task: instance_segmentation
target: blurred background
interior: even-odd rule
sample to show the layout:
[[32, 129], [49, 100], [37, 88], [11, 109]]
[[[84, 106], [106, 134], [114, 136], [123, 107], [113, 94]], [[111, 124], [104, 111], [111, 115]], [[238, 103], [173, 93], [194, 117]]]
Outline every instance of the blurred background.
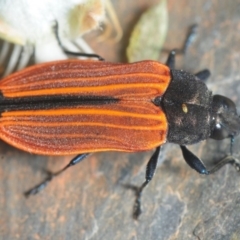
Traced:
[[[138, 221], [132, 220], [134, 193], [124, 188], [124, 184], [132, 184], [139, 185], [144, 181], [146, 164], [153, 152], [134, 153], [130, 154], [113, 152], [92, 154], [87, 160], [65, 172], [61, 177], [57, 178], [41, 193], [26, 199], [23, 193], [45, 178], [47, 170], [55, 171], [66, 165], [73, 156], [57, 157], [38, 156], [23, 152], [0, 141], [0, 239], [162, 239], [207, 239], [215, 240], [240, 239], [240, 216], [238, 212], [240, 207], [240, 174], [231, 166], [227, 166], [211, 176], [201, 176], [192, 170], [185, 164], [178, 145], [166, 144], [162, 152], [159, 166], [153, 179], [143, 194], [143, 213]], [[93, 0], [89, 1], [79, 0], [79, 7], [71, 7], [76, 1], [68, 1], [65, 6], [44, 1], [28, 6], [25, 1], [0, 1], [0, 38], [1, 36], [0, 63], [2, 76], [34, 63], [67, 58], [60, 49], [52, 31], [54, 19], [58, 20], [60, 38], [68, 50], [76, 51], [95, 52], [108, 61], [119, 62], [127, 62], [129, 58], [126, 52], [134, 39], [147, 29], [156, 27], [156, 35], [150, 34], [141, 42], [139, 52], [146, 52], [151, 44], [160, 43], [155, 49], [158, 60], [165, 63], [169, 49], [181, 48], [189, 28], [192, 24], [199, 24], [195, 39], [185, 54], [177, 56], [177, 68], [193, 72], [208, 68], [212, 74], [206, 85], [215, 93], [229, 96], [240, 107], [240, 67], [240, 0], [231, 1], [205, 0], [192, 1], [188, 0], [168, 0], [165, 7], [160, 7], [159, 13], [145, 12], [162, 1], [156, 0], [121, 1], [111, 0], [112, 8], [102, 5], [102, 1]], [[210, 167], [229, 152], [229, 141], [218, 142], [210, 140], [190, 147], [196, 153]], [[234, 145], [234, 155], [239, 158], [239, 147], [240, 141], [238, 136]], [[139, 29], [147, 20], [151, 20], [147, 26]], [[151, 15], [162, 16], [156, 20], [152, 20]], [[13, 42], [21, 45], [12, 45]], [[140, 43], [136, 43], [131, 49]]]

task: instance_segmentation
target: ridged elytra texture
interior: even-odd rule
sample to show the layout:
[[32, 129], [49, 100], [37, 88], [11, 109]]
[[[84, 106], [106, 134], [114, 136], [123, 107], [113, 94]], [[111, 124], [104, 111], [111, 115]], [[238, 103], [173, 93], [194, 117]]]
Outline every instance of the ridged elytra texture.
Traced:
[[133, 152], [148, 150], [160, 145], [165, 142], [168, 128], [165, 114], [160, 107], [153, 104], [154, 99], [164, 94], [170, 82], [170, 73], [169, 68], [155, 61], [146, 61], [130, 64], [120, 64], [97, 61], [65, 60], [37, 65], [11, 75], [0, 82], [0, 88], [2, 95], [0, 102], [1, 115], [0, 122], [0, 138], [13, 146], [32, 153], [48, 155], [59, 155], [112, 150]]

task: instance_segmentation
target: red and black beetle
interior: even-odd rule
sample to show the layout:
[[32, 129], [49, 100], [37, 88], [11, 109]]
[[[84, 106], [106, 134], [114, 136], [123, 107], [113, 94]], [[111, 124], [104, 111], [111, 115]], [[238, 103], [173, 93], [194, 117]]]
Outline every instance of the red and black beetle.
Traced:
[[233, 157], [225, 158], [211, 170], [207, 170], [202, 161], [184, 146], [210, 138], [221, 140], [228, 137], [233, 140], [240, 130], [240, 119], [237, 113], [235, 105], [230, 99], [219, 95], [212, 95], [203, 81], [209, 76], [209, 71], [205, 70], [193, 75], [187, 72], [174, 69], [175, 52], [172, 50], [165, 66], [155, 61], [145, 61], [129, 64], [122, 64], [100, 61], [68, 60], [46, 63], [33, 66], [13, 74], [0, 81], [0, 109], [1, 113], [0, 122], [0, 139], [18, 148], [35, 154], [56, 155], [78, 154], [65, 168], [53, 174], [44, 182], [26, 193], [28, 195], [35, 194], [40, 190], [55, 176], [59, 174], [69, 167], [83, 160], [90, 152], [109, 151], [116, 151], [135, 152], [156, 149], [147, 165], [145, 182], [138, 190], [136, 203], [135, 216], [140, 215], [140, 197], [143, 189], [153, 177], [162, 144], [170, 142], [180, 145], [184, 158], [188, 165], [201, 174], [208, 174], [214, 172], [226, 163], [231, 163], [239, 168], [239, 163]]

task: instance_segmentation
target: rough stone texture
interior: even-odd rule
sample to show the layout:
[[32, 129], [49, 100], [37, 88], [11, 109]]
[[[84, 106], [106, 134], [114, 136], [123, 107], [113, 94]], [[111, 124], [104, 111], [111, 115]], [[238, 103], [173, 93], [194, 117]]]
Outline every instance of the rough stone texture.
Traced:
[[[165, 160], [157, 169], [154, 179], [144, 193], [143, 198], [143, 213], [138, 221], [134, 221], [131, 217], [134, 199], [133, 193], [122, 186], [127, 183], [139, 184], [143, 181], [145, 173], [145, 166], [151, 154], [147, 153], [127, 154], [123, 153], [104, 153], [94, 154], [85, 161], [68, 171], [60, 177], [56, 179], [39, 195], [27, 199], [21, 194], [45, 177], [44, 169], [57, 170], [65, 165], [71, 157], [51, 157], [37, 156], [22, 152], [2, 142], [0, 146], [0, 239], [26, 239], [89, 239], [93, 240], [104, 239], [152, 239], [171, 240], [175, 239], [228, 240], [235, 240], [240, 239], [240, 174], [231, 166], [227, 166], [212, 176], [203, 177], [194, 172], [184, 163], [179, 148], [174, 145], [167, 145], [160, 158]], [[207, 84], [215, 93], [222, 94], [231, 97], [240, 107], [240, 67], [240, 0], [231, 1], [203, 0], [196, 1], [186, 0], [168, 0], [170, 20], [169, 31], [165, 48], [170, 49], [181, 46], [185, 36], [188, 26], [194, 23], [199, 23], [199, 30], [198, 37], [185, 56], [178, 57], [178, 67], [193, 72], [206, 68], [211, 69], [212, 75]], [[124, 37], [120, 42], [115, 44], [108, 41], [97, 44], [95, 34], [88, 35], [88, 39], [94, 49], [107, 60], [114, 61], [125, 61], [125, 51], [131, 30], [143, 11], [154, 4], [158, 0], [118, 1], [114, 2], [124, 33]], [[229, 151], [229, 142], [207, 141], [190, 148], [210, 166]], [[235, 141], [235, 154], [239, 157], [240, 136]], [[167, 55], [161, 54], [161, 61], [165, 60]]]

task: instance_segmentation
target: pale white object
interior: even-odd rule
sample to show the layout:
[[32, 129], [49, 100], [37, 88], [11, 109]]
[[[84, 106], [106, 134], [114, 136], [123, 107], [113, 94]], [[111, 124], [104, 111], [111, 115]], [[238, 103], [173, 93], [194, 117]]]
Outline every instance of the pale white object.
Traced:
[[103, 0], [29, 0], [0, 0], [0, 37], [12, 42], [23, 45], [29, 43], [33, 44], [47, 42], [55, 37], [53, 33], [52, 28], [57, 20], [59, 27], [59, 36], [62, 38], [72, 39], [92, 29], [97, 27], [104, 17], [104, 11]]
[[[98, 27], [100, 23], [104, 18], [104, 0], [22, 0], [0, 0], [0, 37], [15, 44], [19, 44], [24, 46], [35, 45], [35, 63], [64, 59], [68, 58], [67, 57], [60, 48], [58, 44], [52, 27], [58, 22], [58, 34], [64, 45], [71, 45], [71, 51], [80, 52], [77, 47], [70, 43], [70, 40], [75, 39], [84, 33]], [[81, 47], [83, 52], [93, 52], [90, 47], [84, 48], [85, 42]], [[25, 65], [21, 63], [20, 66]]]

